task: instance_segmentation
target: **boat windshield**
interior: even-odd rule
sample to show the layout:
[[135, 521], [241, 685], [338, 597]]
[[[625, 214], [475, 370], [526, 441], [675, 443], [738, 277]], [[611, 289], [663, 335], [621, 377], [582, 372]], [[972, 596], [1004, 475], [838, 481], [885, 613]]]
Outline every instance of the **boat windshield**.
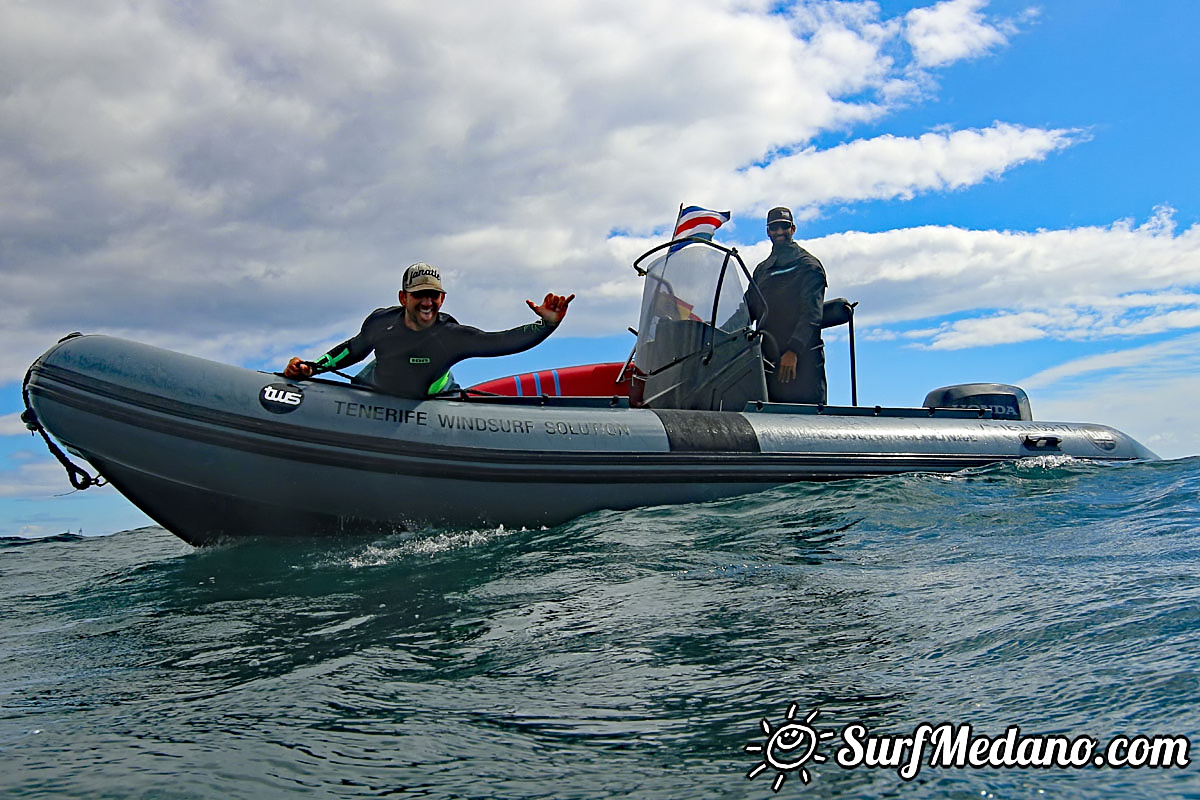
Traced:
[[658, 254], [647, 266], [637, 268], [646, 272], [638, 329], [638, 367], [645, 371], [656, 371], [682, 356], [677, 346], [659, 347], [663, 332], [668, 329], [676, 330], [683, 324], [697, 332], [696, 351], [709, 344], [700, 334], [711, 327], [732, 334], [747, 328], [751, 322], [744, 301], [742, 272], [748, 282], [749, 276], [737, 252], [706, 240], [692, 239], [681, 246], [678, 242], [661, 246], [643, 255], [638, 262]]

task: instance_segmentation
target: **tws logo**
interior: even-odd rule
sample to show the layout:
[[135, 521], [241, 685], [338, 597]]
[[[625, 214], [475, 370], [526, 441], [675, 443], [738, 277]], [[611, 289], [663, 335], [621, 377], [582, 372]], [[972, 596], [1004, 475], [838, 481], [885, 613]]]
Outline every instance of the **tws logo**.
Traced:
[[279, 383], [266, 386], [260, 391], [259, 400], [264, 409], [274, 414], [285, 414], [293, 411], [303, 403], [303, 391], [298, 387]]

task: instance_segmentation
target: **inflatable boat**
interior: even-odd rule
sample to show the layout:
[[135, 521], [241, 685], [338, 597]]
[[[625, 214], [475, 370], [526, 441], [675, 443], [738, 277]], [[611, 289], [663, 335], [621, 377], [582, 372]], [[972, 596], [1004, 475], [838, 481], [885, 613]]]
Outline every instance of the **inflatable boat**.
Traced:
[[[746, 293], [755, 289], [736, 250], [698, 239], [679, 251], [656, 248], [634, 264], [646, 279], [637, 342], [630, 361], [513, 376], [434, 398], [413, 401], [381, 393], [360, 381], [292, 380], [108, 336], [72, 334], [34, 362], [24, 382], [26, 424], [43, 435], [79, 488], [107, 480], [160, 525], [195, 546], [249, 536], [285, 536], [394, 531], [415, 526], [549, 526], [595, 510], [705, 501], [798, 481], [825, 481], [917, 471], [949, 471], [1050, 453], [1095, 460], [1153, 459], [1155, 455], [1128, 436], [1104, 425], [1034, 421], [1022, 390], [998, 384], [968, 384], [937, 389], [920, 408], [776, 404], [768, 401], [758, 321], [745, 318]], [[852, 320], [853, 306], [840, 300], [826, 305], [829, 325]], [[99, 474], [94, 478], [67, 455], [84, 459]]]

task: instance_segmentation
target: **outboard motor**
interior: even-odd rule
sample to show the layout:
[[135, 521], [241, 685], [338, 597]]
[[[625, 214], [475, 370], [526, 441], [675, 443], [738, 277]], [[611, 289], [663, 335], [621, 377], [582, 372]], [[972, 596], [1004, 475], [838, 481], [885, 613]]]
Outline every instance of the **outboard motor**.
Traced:
[[981, 409], [991, 411], [994, 419], [1025, 420], [1033, 420], [1028, 397], [1021, 388], [1011, 385], [992, 383], [973, 383], [942, 387], [931, 392], [926, 396], [923, 406], [927, 408], [954, 408]]

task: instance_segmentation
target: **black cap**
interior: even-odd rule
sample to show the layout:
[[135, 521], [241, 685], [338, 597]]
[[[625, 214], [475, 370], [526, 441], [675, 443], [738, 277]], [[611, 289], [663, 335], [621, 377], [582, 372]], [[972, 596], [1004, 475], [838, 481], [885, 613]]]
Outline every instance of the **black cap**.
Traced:
[[768, 212], [767, 221], [768, 226], [778, 222], [784, 222], [794, 226], [794, 222], [791, 210], [785, 207], [775, 207]]

